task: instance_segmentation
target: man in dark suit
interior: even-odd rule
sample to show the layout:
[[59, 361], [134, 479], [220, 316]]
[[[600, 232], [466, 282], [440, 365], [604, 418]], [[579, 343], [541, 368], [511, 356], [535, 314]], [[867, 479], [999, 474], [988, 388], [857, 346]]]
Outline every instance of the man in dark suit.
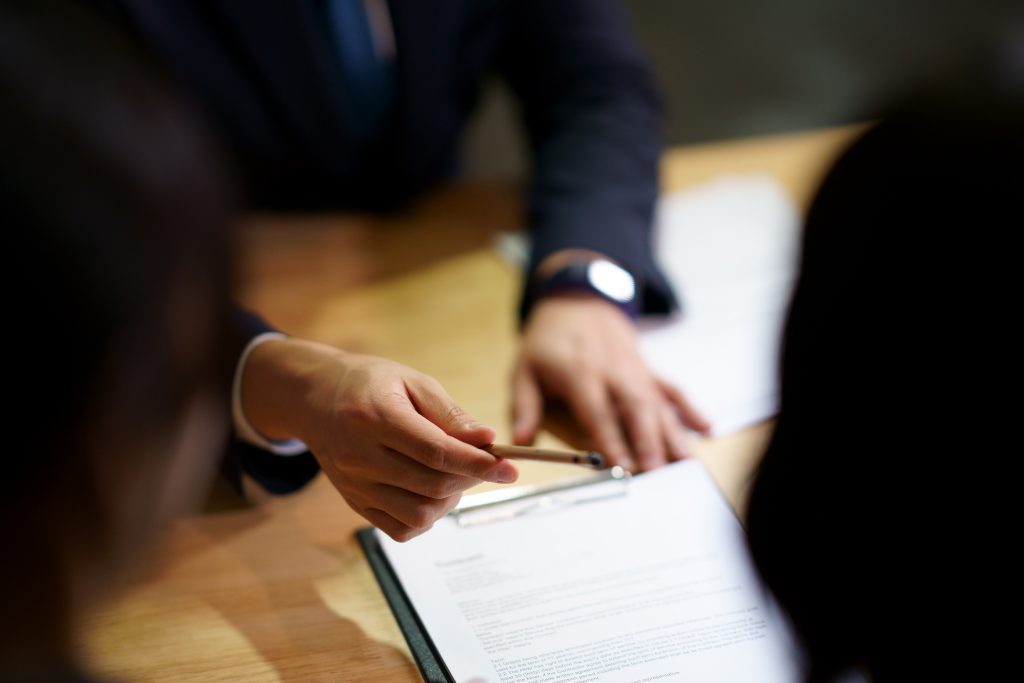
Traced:
[[[535, 164], [528, 199], [532, 248], [521, 311], [523, 342], [514, 377], [514, 439], [530, 443], [541, 422], [545, 398], [563, 400], [611, 462], [645, 470], [687, 455], [685, 426], [704, 431], [708, 426], [677, 390], [653, 376], [638, 353], [632, 319], [641, 314], [664, 314], [676, 306], [673, 294], [653, 261], [649, 239], [660, 149], [660, 110], [651, 74], [627, 31], [624, 13], [614, 0], [264, 0], [92, 0], [150, 49], [194, 96], [237, 156], [254, 207], [389, 209], [450, 178], [456, 167], [457, 143], [486, 75], [497, 72], [519, 98]], [[456, 504], [460, 491], [478, 480], [506, 481], [516, 477], [512, 464], [481, 459], [477, 448], [494, 438], [494, 431], [465, 417], [435, 381], [397, 364], [274, 335], [257, 335], [259, 322], [249, 321], [254, 340], [243, 353], [236, 376], [235, 415], [242, 436], [270, 451], [301, 452], [307, 445], [352, 507], [395, 537], [410, 537]], [[309, 454], [289, 458], [253, 451], [240, 459], [242, 468], [276, 491], [292, 488], [316, 471], [316, 462]], [[381, 398], [397, 393], [407, 398], [396, 405]]]

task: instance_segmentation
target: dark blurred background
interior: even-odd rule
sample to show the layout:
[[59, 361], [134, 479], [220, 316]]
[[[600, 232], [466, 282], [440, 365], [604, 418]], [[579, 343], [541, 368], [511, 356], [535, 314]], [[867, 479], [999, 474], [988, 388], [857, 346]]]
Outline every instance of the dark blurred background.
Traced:
[[[651, 59], [664, 96], [668, 114], [666, 132], [669, 146], [821, 127], [868, 119], [911, 82], [947, 63], [978, 52], [979, 46], [995, 37], [1005, 39], [1011, 28], [1010, 15], [1020, 18], [1024, 0], [622, 0], [631, 16], [636, 36]], [[501, 83], [491, 82], [465, 144], [464, 169], [468, 176], [490, 178], [522, 175], [526, 162], [511, 98]]]

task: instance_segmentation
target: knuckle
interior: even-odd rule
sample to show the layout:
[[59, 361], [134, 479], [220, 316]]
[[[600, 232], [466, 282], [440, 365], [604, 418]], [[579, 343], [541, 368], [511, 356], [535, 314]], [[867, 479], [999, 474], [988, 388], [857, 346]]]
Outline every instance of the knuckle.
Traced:
[[424, 464], [433, 469], [440, 471], [447, 471], [450, 461], [449, 453], [444, 443], [439, 440], [429, 440], [424, 442], [422, 451], [424, 460]]
[[535, 388], [531, 386], [524, 385], [516, 388], [513, 394], [513, 405], [520, 410], [527, 411], [536, 411], [539, 407], [541, 400], [539, 393]]
[[647, 409], [646, 396], [640, 392], [631, 388], [620, 389], [618, 403], [621, 410], [625, 412], [639, 412]]
[[426, 529], [430, 528], [440, 515], [442, 511], [438, 509], [437, 503], [432, 501], [424, 501], [416, 504], [413, 508], [410, 521], [411, 525], [414, 529]]
[[594, 430], [599, 433], [610, 435], [616, 432], [619, 419], [614, 407], [610, 402], [603, 400], [599, 397], [596, 397], [583, 404], [580, 410], [585, 412], [589, 420], [589, 424], [594, 425]]
[[659, 431], [660, 422], [657, 410], [645, 405], [637, 407], [631, 418], [631, 431], [641, 435], [648, 436], [652, 438], [655, 432]]
[[374, 407], [381, 412], [385, 412], [409, 405], [409, 399], [407, 395], [400, 391], [396, 390], [389, 390], [377, 394], [373, 402]]
[[568, 366], [577, 374], [582, 375], [587, 375], [592, 374], [596, 367], [595, 360], [587, 354], [577, 354], [572, 356]]
[[444, 507], [444, 514], [448, 514], [450, 512], [458, 505], [462, 498], [461, 492], [457, 492], [447, 498]]
[[437, 500], [447, 499], [457, 491], [457, 486], [454, 478], [440, 478], [434, 479], [426, 483], [424, 487], [424, 495], [430, 498]]
[[627, 449], [624, 439], [618, 431], [611, 428], [605, 428], [596, 435], [599, 441], [603, 442], [603, 446], [605, 450], [618, 454], [624, 453]]
[[619, 397], [620, 402], [638, 408], [646, 409], [661, 402], [652, 386], [636, 376], [628, 374], [618, 374], [610, 380], [614, 391]]
[[682, 434], [684, 431], [684, 424], [681, 416], [678, 411], [674, 410], [669, 406], [665, 406], [662, 412], [662, 421], [666, 430], [674, 434]]
[[442, 384], [438, 380], [431, 376], [427, 375], [422, 375], [421, 378], [420, 386], [429, 393], [439, 396], [445, 396], [447, 395]]
[[467, 414], [459, 405], [452, 405], [448, 410], [445, 416], [445, 420], [449, 425], [459, 424], [465, 421]]

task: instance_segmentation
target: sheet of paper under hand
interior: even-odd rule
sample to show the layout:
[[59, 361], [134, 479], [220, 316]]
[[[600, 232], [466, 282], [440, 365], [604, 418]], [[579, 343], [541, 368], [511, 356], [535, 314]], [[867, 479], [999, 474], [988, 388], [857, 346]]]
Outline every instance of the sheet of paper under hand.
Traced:
[[460, 683], [621, 682], [654, 681], [791, 683], [800, 680], [798, 660], [783, 622], [771, 606], [750, 563], [740, 525], [701, 463], [691, 459], [633, 478], [628, 494], [583, 504], [542, 506], [520, 518], [460, 528], [452, 517], [441, 519], [429, 533], [399, 545], [378, 532], [385, 554], [453, 678]]
[[655, 249], [659, 262], [684, 303], [684, 316], [670, 320], [644, 324], [640, 340], [644, 355], [656, 373], [678, 386], [713, 423], [715, 434], [727, 434], [774, 415], [778, 401], [777, 372], [780, 334], [795, 276], [801, 223], [796, 207], [778, 183], [766, 174], [725, 176], [664, 198], [659, 205], [655, 236]]

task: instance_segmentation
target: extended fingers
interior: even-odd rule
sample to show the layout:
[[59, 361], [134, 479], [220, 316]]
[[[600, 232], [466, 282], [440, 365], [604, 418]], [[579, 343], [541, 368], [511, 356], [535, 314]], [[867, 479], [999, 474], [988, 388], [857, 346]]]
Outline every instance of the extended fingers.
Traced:
[[375, 481], [388, 484], [428, 498], [443, 499], [458, 494], [479, 483], [479, 479], [455, 474], [447, 474], [424, 465], [398, 452], [385, 447], [374, 460], [372, 477]]
[[689, 428], [706, 435], [710, 434], [711, 424], [691, 402], [686, 398], [684, 394], [672, 384], [660, 378], [654, 378], [664, 396], [677, 410], [682, 421]]
[[540, 424], [543, 412], [543, 399], [541, 389], [532, 371], [527, 363], [520, 361], [513, 376], [513, 439], [516, 444], [525, 445], [532, 443]]
[[568, 389], [566, 399], [576, 417], [592, 437], [598, 450], [606, 456], [610, 465], [619, 465], [631, 469], [633, 465], [620, 427], [618, 417], [606, 386], [596, 375], [582, 377]]
[[415, 378], [407, 378], [405, 382], [409, 397], [417, 411], [447, 434], [475, 446], [484, 446], [492, 444], [497, 434], [493, 428], [480, 423], [455, 403], [439, 382], [428, 376], [423, 375]]
[[373, 502], [368, 506], [381, 510], [402, 524], [414, 530], [427, 530], [438, 520], [454, 508], [461, 498], [461, 493], [441, 499], [436, 499], [418, 495], [400, 488], [386, 485], [376, 485], [372, 493]]
[[387, 418], [392, 428], [380, 436], [382, 444], [435, 471], [498, 483], [510, 483], [518, 477], [518, 471], [512, 462], [499, 459], [446, 433], [437, 425], [416, 411], [411, 403], [403, 406], [397, 401]]
[[328, 470], [328, 475], [351, 507], [395, 540], [405, 541], [429, 529], [435, 521], [449, 512], [459, 501], [464, 490], [477, 483], [477, 479], [438, 472], [385, 447], [380, 447], [373, 455], [341, 473]]
[[674, 406], [664, 401], [660, 407], [660, 416], [661, 430], [664, 440], [668, 458], [672, 461], [678, 461], [692, 456], [690, 445], [690, 440]]
[[656, 468], [666, 463], [666, 453], [661, 408], [662, 398], [658, 395], [656, 386], [630, 382], [628, 387], [623, 381], [611, 387], [619, 412], [627, 430], [638, 467], [642, 471]]
[[423, 526], [410, 525], [400, 520], [386, 511], [371, 507], [357, 508], [356, 511], [374, 525], [393, 539], [399, 542], [404, 542], [422, 534], [432, 526], [433, 522]]

